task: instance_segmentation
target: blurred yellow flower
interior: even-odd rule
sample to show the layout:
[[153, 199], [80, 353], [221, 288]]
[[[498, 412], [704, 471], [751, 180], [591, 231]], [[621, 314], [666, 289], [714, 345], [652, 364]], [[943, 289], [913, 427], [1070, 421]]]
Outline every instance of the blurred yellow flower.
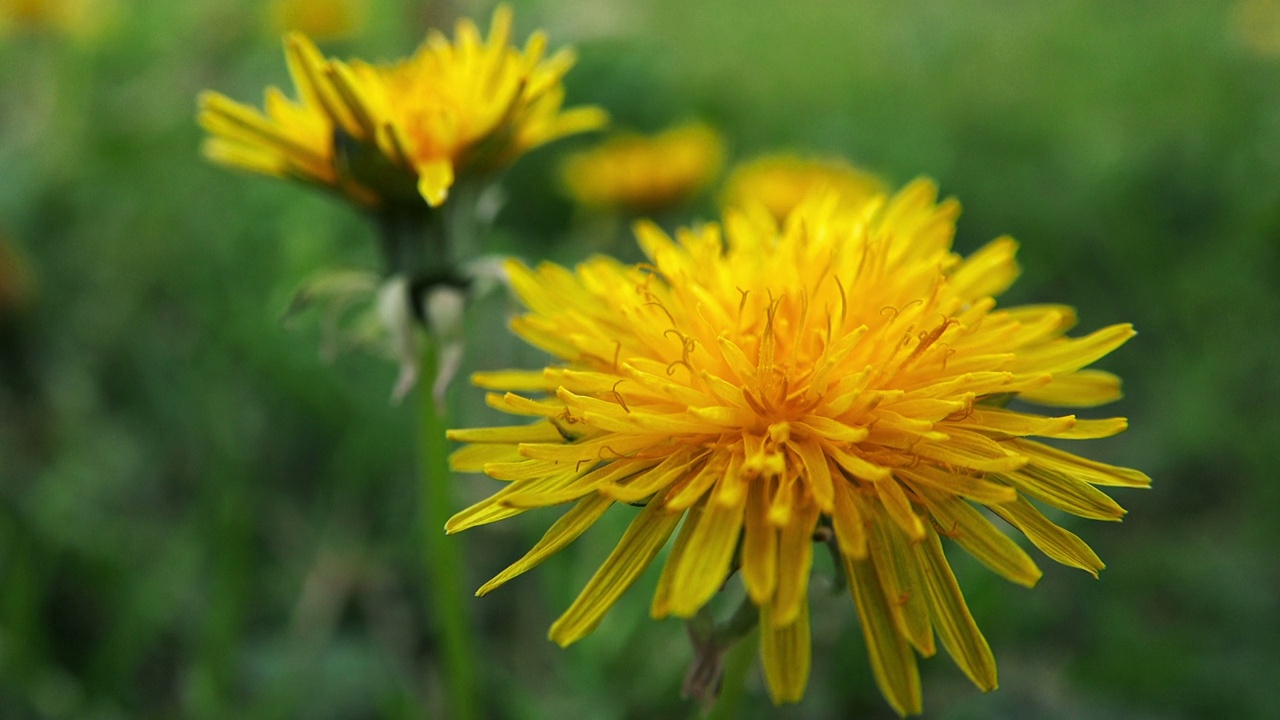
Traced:
[[272, 26], [279, 32], [296, 31], [316, 40], [336, 39], [350, 36], [358, 32], [364, 23], [368, 4], [367, 0], [274, 0], [269, 8]]
[[114, 9], [111, 0], [0, 0], [0, 36], [21, 31], [48, 31], [81, 37], [88, 37], [103, 29]]
[[583, 107], [562, 111], [564, 91], [561, 80], [574, 63], [573, 53], [564, 49], [545, 59], [546, 36], [535, 32], [522, 51], [508, 45], [512, 19], [511, 9], [504, 5], [495, 10], [487, 43], [471, 20], [459, 20], [453, 43], [435, 30], [412, 57], [393, 66], [325, 59], [305, 36], [295, 33], [285, 39], [286, 58], [300, 98], [292, 101], [276, 88], [267, 88], [265, 114], [210, 91], [200, 96], [200, 123], [211, 135], [204, 144], [205, 156], [218, 163], [264, 174], [294, 178], [332, 188], [367, 206], [416, 202], [418, 195], [433, 207], [443, 204], [457, 176], [485, 176], [506, 167], [523, 153], [560, 137], [600, 127], [608, 119], [600, 108]]
[[856, 168], [843, 161], [806, 158], [788, 154], [765, 155], [741, 164], [733, 169], [725, 184], [722, 200], [725, 207], [744, 207], [754, 204], [763, 205], [775, 219], [781, 222], [808, 196], [816, 192], [831, 191], [839, 195], [845, 204], [856, 207], [885, 189], [879, 178]]
[[591, 206], [623, 209], [635, 212], [651, 212], [674, 207], [690, 200], [718, 174], [723, 163], [724, 145], [722, 138], [713, 128], [699, 122], [676, 127], [652, 136], [627, 133], [617, 135], [591, 150], [570, 155], [561, 168], [566, 189], [576, 202]]
[[1237, 0], [1231, 9], [1231, 28], [1247, 48], [1258, 56], [1273, 57], [1280, 56], [1280, 0]]
[[693, 617], [738, 570], [761, 625], [760, 650], [769, 692], [776, 703], [801, 699], [810, 669], [809, 580], [815, 539], [830, 542], [848, 579], [877, 682], [891, 705], [902, 715], [922, 710], [916, 655], [935, 654], [935, 634], [963, 671], [984, 691], [997, 686], [994, 658], [965, 603], [942, 547], [943, 536], [1013, 583], [1033, 586], [1042, 573], [1031, 558], [987, 517], [984, 508], [1003, 518], [1051, 558], [1094, 574], [1104, 566], [1084, 542], [1043, 515], [1037, 504], [1087, 518], [1118, 521], [1125, 511], [1095, 486], [1147, 487], [1145, 474], [1088, 460], [1030, 437], [1075, 440], [1110, 436], [1128, 427], [1124, 418], [1089, 420], [1003, 409], [1011, 395], [1032, 403], [1077, 407], [1099, 405], [1119, 397], [1119, 378], [1087, 367], [1134, 335], [1130, 325], [1114, 325], [1078, 338], [1065, 337], [1076, 316], [1068, 306], [1044, 304], [997, 309], [995, 299], [1017, 276], [1014, 240], [1000, 237], [965, 260], [950, 251], [958, 203], [937, 201], [933, 184], [918, 180], [892, 197], [869, 195], [858, 205], [832, 194], [805, 202], [780, 229], [764, 212], [728, 210], [723, 229], [713, 223], [678, 232], [674, 241], [651, 223], [637, 225], [637, 239], [650, 262], [632, 267], [601, 256], [576, 267], [508, 265], [512, 286], [530, 312], [513, 321], [514, 332], [562, 361], [543, 370], [482, 373], [473, 378], [497, 410], [538, 419], [531, 424], [451, 431], [450, 438], [467, 444], [451, 457], [456, 471], [484, 473], [507, 484], [492, 496], [458, 513], [445, 526], [450, 533], [518, 515], [528, 509], [575, 503], [526, 555], [478, 590], [484, 595], [573, 542], [614, 503], [643, 505], [616, 547], [572, 605], [551, 627], [550, 638], [563, 646], [588, 635], [680, 527], [652, 600], [653, 616]]

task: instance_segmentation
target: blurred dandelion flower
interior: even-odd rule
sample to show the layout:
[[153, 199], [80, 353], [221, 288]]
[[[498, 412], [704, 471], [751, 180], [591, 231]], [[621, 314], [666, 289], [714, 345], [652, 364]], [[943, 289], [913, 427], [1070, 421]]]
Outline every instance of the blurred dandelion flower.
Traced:
[[467, 444], [452, 456], [453, 467], [508, 482], [501, 491], [455, 515], [445, 526], [452, 533], [545, 506], [575, 503], [527, 554], [478, 590], [482, 595], [530, 569], [577, 538], [616, 502], [643, 505], [616, 547], [568, 610], [551, 626], [550, 639], [565, 646], [589, 634], [680, 526], [652, 602], [652, 615], [690, 618], [708, 603], [731, 574], [739, 570], [761, 626], [760, 653], [773, 701], [794, 702], [802, 697], [810, 671], [809, 580], [815, 539], [827, 539], [849, 581], [877, 683], [899, 714], [921, 711], [916, 654], [933, 655], [937, 638], [968, 676], [984, 691], [997, 686], [993, 655], [971, 616], [942, 548], [944, 536], [1011, 581], [1031, 587], [1042, 574], [1032, 559], [981, 511], [988, 507], [1053, 559], [1095, 574], [1104, 564], [1080, 539], [1044, 516], [1037, 503], [1089, 519], [1118, 520], [1125, 511], [1096, 486], [1146, 487], [1150, 479], [1140, 472], [1090, 461], [1030, 437], [1072, 440], [1110, 436], [1127, 428], [1124, 418], [1094, 420], [1032, 414], [1001, 407], [1011, 395], [1033, 403], [1077, 407], [1099, 405], [1119, 397], [1119, 378], [1087, 367], [1134, 335], [1130, 325], [1115, 325], [1078, 338], [1065, 337], [1076, 315], [1062, 304], [997, 308], [994, 300], [1017, 276], [1014, 240], [1000, 237], [965, 260], [950, 251], [958, 203], [937, 200], [933, 184], [918, 180], [892, 197], [874, 195], [852, 209], [835, 194], [804, 203], [780, 229], [764, 212], [728, 211], [723, 228], [709, 224], [669, 237], [652, 224], [638, 224], [636, 237], [651, 263], [631, 267], [602, 256], [571, 270], [552, 264], [508, 266], [512, 285], [530, 312], [512, 321], [515, 333], [564, 362], [543, 370], [482, 373], [473, 378], [499, 411], [538, 418], [533, 424], [451, 431], [450, 438]]
[[722, 193], [722, 202], [725, 207], [744, 207], [754, 204], [763, 205], [777, 221], [781, 222], [808, 196], [825, 190], [838, 194], [845, 204], [855, 207], [865, 204], [869, 198], [886, 190], [878, 178], [843, 161], [806, 158], [788, 154], [765, 155], [739, 165], [732, 170]]
[[589, 206], [620, 209], [636, 212], [655, 212], [683, 204], [698, 194], [720, 172], [724, 155], [724, 143], [719, 133], [705, 123], [693, 123], [675, 127], [653, 136], [630, 133], [619, 134], [592, 149], [569, 156], [561, 167], [565, 188], [576, 202]]
[[59, 32], [74, 37], [89, 38], [103, 30], [116, 12], [112, 0], [0, 0], [0, 37], [22, 31], [40, 32], [45, 31]]
[[1272, 58], [1280, 56], [1280, 0], [1236, 0], [1230, 11], [1230, 25], [1234, 33], [1246, 48], [1258, 56]]
[[594, 106], [562, 110], [564, 91], [561, 80], [574, 63], [573, 53], [564, 49], [544, 59], [546, 36], [535, 32], [522, 51], [508, 45], [513, 17], [509, 6], [496, 9], [487, 42], [471, 20], [459, 20], [453, 42], [434, 30], [412, 58], [390, 66], [325, 59], [306, 37], [295, 32], [285, 39], [286, 58], [299, 98], [292, 101], [276, 88], [267, 88], [264, 113], [209, 91], [200, 96], [200, 123], [211, 135], [204, 144], [205, 155], [216, 163], [264, 174], [293, 178], [334, 189], [368, 207], [418, 202], [419, 196], [433, 207], [443, 204], [457, 178], [487, 176], [508, 166], [523, 153], [563, 136], [597, 128], [607, 122], [604, 112]]
[[272, 26], [280, 32], [296, 31], [316, 40], [324, 40], [348, 37], [357, 33], [363, 25], [367, 11], [368, 0], [275, 0], [270, 6], [270, 18]]

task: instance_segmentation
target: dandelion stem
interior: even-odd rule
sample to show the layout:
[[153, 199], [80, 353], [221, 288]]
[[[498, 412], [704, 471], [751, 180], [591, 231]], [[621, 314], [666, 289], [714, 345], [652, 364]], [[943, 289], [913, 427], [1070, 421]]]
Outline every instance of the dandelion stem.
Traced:
[[443, 645], [445, 686], [448, 690], [449, 717], [461, 720], [477, 718], [473, 650], [471, 644], [471, 625], [464, 606], [463, 565], [457, 543], [451, 542], [443, 530], [451, 506], [450, 475], [447, 459], [448, 449], [445, 433], [448, 427], [447, 403], [437, 404], [432, 388], [437, 369], [437, 350], [429, 339], [422, 354], [420, 379], [417, 391], [420, 405], [420, 416], [418, 444], [422, 476], [421, 501], [421, 518], [425, 541], [425, 566], [428, 589], [440, 639]]

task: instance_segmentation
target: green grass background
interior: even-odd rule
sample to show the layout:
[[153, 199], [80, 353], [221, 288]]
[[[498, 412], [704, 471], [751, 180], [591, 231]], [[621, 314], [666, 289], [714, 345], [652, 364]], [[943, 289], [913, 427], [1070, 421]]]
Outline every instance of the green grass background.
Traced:
[[[301, 187], [225, 172], [200, 160], [193, 98], [207, 87], [256, 104], [265, 83], [288, 83], [277, 37], [256, 1], [120, 2], [110, 23], [91, 39], [38, 31], [0, 38], [0, 239], [27, 259], [35, 283], [26, 302], [0, 319], [0, 718], [445, 718], [434, 627], [421, 572], [411, 408], [386, 402], [396, 369], [382, 358], [352, 352], [324, 362], [314, 316], [285, 329], [279, 319], [299, 284], [329, 266], [378, 267], [371, 230], [354, 210]], [[962, 587], [1001, 664], [1001, 690], [982, 696], [944, 656], [924, 662], [926, 715], [939, 718], [1268, 718], [1280, 704], [1280, 482], [1280, 365], [1280, 57], [1247, 42], [1233, 3], [1063, 0], [1055, 3], [730, 0], [541, 0], [516, 4], [520, 38], [540, 26], [581, 53], [568, 82], [571, 103], [602, 103], [622, 126], [651, 131], [696, 116], [722, 128], [737, 159], [780, 148], [847, 156], [898, 184], [926, 174], [965, 204], [956, 246], [966, 254], [1000, 233], [1018, 237], [1025, 271], [1005, 302], [1067, 302], [1079, 307], [1083, 331], [1131, 320], [1140, 335], [1100, 364], [1126, 378], [1126, 399], [1098, 413], [1128, 415], [1133, 429], [1083, 451], [1153, 476], [1153, 490], [1115, 493], [1130, 514], [1122, 524], [1071, 523], [1109, 564], [1099, 581], [1044, 560], [1045, 577], [1032, 592], [1007, 583], [953, 552]], [[544, 633], [617, 539], [629, 515], [619, 509], [560, 557], [469, 606], [477, 628], [487, 718], [694, 718], [678, 690], [689, 652], [681, 624], [646, 617], [653, 572], [627, 594], [594, 635], [563, 652]], [[814, 673], [803, 704], [774, 710], [753, 673], [743, 718], [891, 718], [872, 681], [850, 599], [814, 585]], [[507, 203], [489, 240], [494, 250], [574, 261], [595, 250], [633, 253], [608, 225], [573, 212], [554, 184], [555, 161], [579, 139], [537, 151], [506, 176]], [[426, 27], [490, 8], [373, 0], [368, 25], [353, 39], [324, 46], [332, 54], [390, 58], [409, 52]], [[545, 510], [458, 536], [474, 588], [522, 552], [557, 515]], [[502, 329], [509, 302], [496, 297], [478, 307], [469, 336], [471, 369], [538, 363]], [[485, 422], [480, 391], [459, 383], [452, 396], [460, 424]], [[497, 487], [482, 477], [457, 478], [457, 509]], [[670, 225], [715, 212], [709, 202], [662, 219]]]

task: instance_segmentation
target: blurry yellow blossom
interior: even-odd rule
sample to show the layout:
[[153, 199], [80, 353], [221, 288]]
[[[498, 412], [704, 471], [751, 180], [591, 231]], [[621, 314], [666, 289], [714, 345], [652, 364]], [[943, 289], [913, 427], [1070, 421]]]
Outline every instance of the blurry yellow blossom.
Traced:
[[1237, 0], [1231, 10], [1231, 27], [1242, 42], [1249, 50], [1258, 55], [1268, 57], [1280, 56], [1280, 0]]
[[652, 137], [631, 133], [620, 134], [587, 151], [570, 155], [561, 168], [566, 189], [577, 202], [591, 206], [623, 209], [635, 212], [653, 212], [682, 204], [690, 200], [716, 177], [723, 163], [724, 147], [722, 137], [712, 128], [699, 122], [675, 127]]
[[0, 0], [0, 36], [21, 32], [53, 32], [76, 37], [87, 37], [95, 35], [105, 27], [114, 10], [113, 0]]
[[274, 0], [270, 6], [271, 25], [279, 32], [296, 31], [316, 40], [323, 40], [347, 37], [356, 34], [363, 25], [367, 12], [368, 0]]
[[1033, 559], [990, 519], [997, 515], [1052, 559], [1095, 575], [1104, 565], [1085, 543], [1041, 512], [1040, 506], [1087, 518], [1118, 521], [1125, 511], [1098, 486], [1147, 487], [1143, 473], [1092, 461], [1031, 437], [1070, 441], [1111, 436], [1127, 428], [1124, 418], [1084, 419], [1004, 409], [1010, 396], [1035, 404], [1088, 408], [1119, 397], [1119, 378], [1089, 366], [1135, 334], [1127, 323], [1068, 338], [1076, 314], [1068, 305], [1046, 304], [997, 308], [995, 299], [1018, 275], [1013, 239], [1001, 237], [965, 259], [950, 250], [959, 204], [937, 201], [933, 184], [919, 180], [891, 197], [869, 193], [860, 204], [831, 193], [802, 203], [781, 228], [762, 212], [727, 211], [725, 222], [679, 231], [674, 240], [650, 223], [635, 230], [648, 263], [632, 266], [599, 256], [571, 270], [554, 264], [508, 266], [511, 284], [529, 312], [513, 321], [515, 333], [560, 361], [542, 370], [481, 373], [473, 381], [490, 390], [489, 406], [533, 423], [451, 431], [450, 438], [466, 444], [451, 457], [456, 471], [485, 473], [505, 485], [490, 497], [458, 513], [445, 526], [450, 533], [512, 517], [531, 509], [573, 503], [534, 548], [478, 591], [484, 595], [569, 545], [615, 504], [634, 519], [611, 554], [549, 633], [564, 646], [585, 637], [676, 534], [652, 600], [652, 616], [694, 617], [737, 571], [758, 611], [764, 677], [774, 702], [797, 702], [805, 692], [810, 666], [809, 590], [815, 540], [829, 543], [851, 589], [876, 681], [898, 713], [920, 713], [922, 701], [916, 655], [932, 656], [940, 643], [975, 684], [987, 691], [997, 686], [995, 661], [965, 602], [943, 549], [944, 538], [1015, 584], [1033, 586], [1042, 574]]
[[573, 54], [565, 49], [545, 58], [546, 37], [535, 32], [522, 51], [508, 45], [513, 17], [509, 7], [496, 9], [487, 42], [471, 20], [459, 20], [453, 42], [434, 30], [412, 58], [389, 66], [325, 59], [307, 37], [294, 32], [285, 41], [286, 58], [299, 97], [294, 101], [275, 88], [266, 90], [265, 114], [210, 91], [200, 97], [200, 123], [210, 134], [203, 151], [214, 162], [255, 172], [298, 179], [331, 188], [368, 207], [416, 202], [419, 196], [434, 208], [444, 202], [457, 177], [488, 175], [502, 169], [529, 150], [566, 135], [601, 127], [607, 120], [600, 108], [584, 107], [561, 111], [564, 93], [562, 78], [575, 62]]
[[781, 222], [808, 196], [815, 192], [831, 191], [837, 194], [844, 204], [855, 207], [864, 203], [870, 197], [884, 191], [884, 186], [878, 178], [839, 160], [810, 159], [788, 154], [764, 156], [741, 164], [734, 168], [726, 182], [722, 198], [725, 207], [745, 207], [749, 205], [763, 205], [775, 219]]

